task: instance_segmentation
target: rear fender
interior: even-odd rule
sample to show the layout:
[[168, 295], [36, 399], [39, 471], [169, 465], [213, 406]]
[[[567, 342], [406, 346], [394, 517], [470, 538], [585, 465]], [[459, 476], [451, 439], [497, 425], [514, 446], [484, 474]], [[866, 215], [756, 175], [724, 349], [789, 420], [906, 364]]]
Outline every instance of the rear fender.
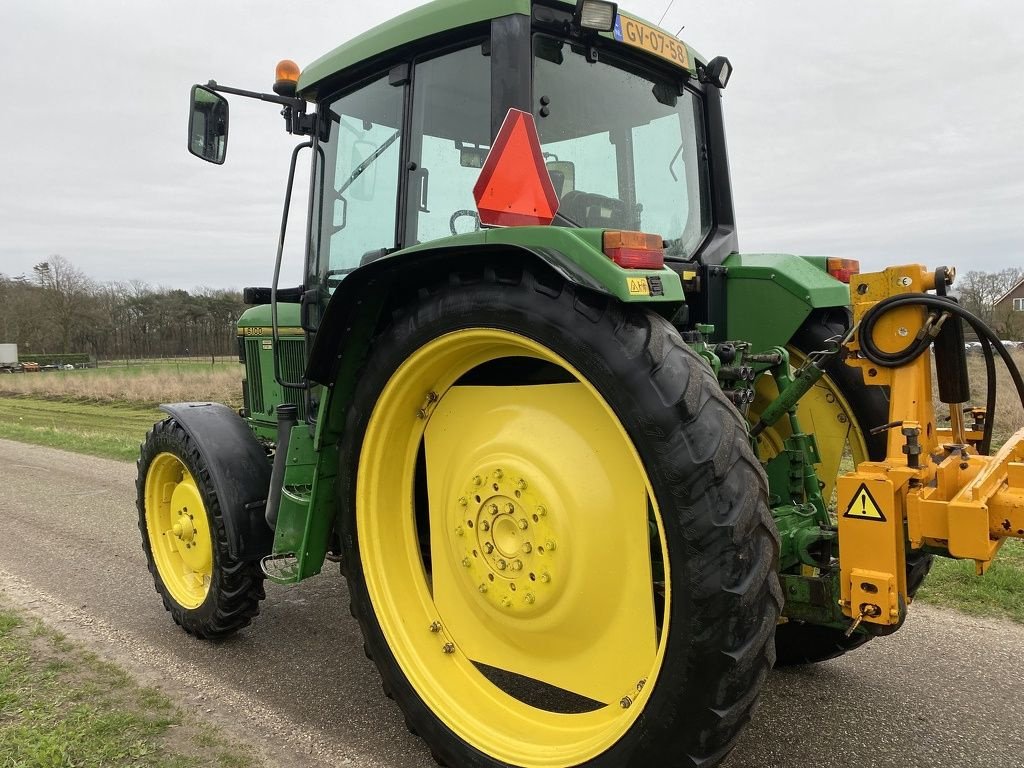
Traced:
[[242, 418], [227, 406], [213, 403], [178, 403], [161, 405], [161, 409], [175, 419], [193, 440], [205, 460], [221, 509], [230, 553], [236, 560], [257, 561], [272, 552], [274, 533], [265, 520], [265, 504], [270, 484], [271, 464], [264, 449]]
[[[553, 272], [570, 284], [629, 303], [642, 303], [670, 317], [684, 300], [679, 275], [666, 268], [658, 270], [624, 270], [612, 262], [600, 250], [602, 230], [580, 230], [552, 227], [516, 227], [476, 232], [416, 246], [379, 259], [349, 273], [334, 292], [318, 326], [308, 362], [307, 378], [329, 388], [321, 405], [316, 446], [320, 447], [327, 434], [339, 434], [343, 411], [374, 334], [390, 310], [396, 309], [408, 296], [439, 276], [463, 268], [469, 268], [485, 259], [498, 266], [527, 263]], [[630, 292], [629, 279], [640, 279], [648, 289], [647, 294]]]

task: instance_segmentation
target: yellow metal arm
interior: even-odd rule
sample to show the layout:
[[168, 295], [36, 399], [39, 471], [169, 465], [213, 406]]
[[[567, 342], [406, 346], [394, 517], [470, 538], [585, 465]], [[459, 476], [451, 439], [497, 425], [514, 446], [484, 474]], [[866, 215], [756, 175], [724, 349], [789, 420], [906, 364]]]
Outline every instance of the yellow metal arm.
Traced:
[[[1024, 537], [1024, 430], [1014, 435], [994, 457], [976, 454], [981, 432], [963, 428], [961, 404], [950, 404], [952, 428], [938, 429], [932, 387], [932, 357], [930, 349], [898, 365], [882, 366], [864, 356], [860, 330], [848, 345], [848, 364], [861, 368], [866, 385], [888, 386], [890, 394], [890, 424], [878, 426], [888, 429], [887, 456], [882, 462], [864, 462], [837, 482], [841, 579], [841, 603], [845, 614], [859, 622], [892, 627], [902, 622], [909, 600], [906, 579], [906, 551], [924, 548], [950, 557], [975, 560], [979, 575], [987, 569], [1005, 538]], [[936, 274], [919, 265], [907, 265], [852, 277], [851, 287], [854, 321], [858, 325], [871, 308], [889, 297], [935, 290]], [[921, 306], [898, 306], [876, 319], [871, 340], [878, 351], [894, 355], [908, 348], [917, 339], [927, 340], [949, 317]]]

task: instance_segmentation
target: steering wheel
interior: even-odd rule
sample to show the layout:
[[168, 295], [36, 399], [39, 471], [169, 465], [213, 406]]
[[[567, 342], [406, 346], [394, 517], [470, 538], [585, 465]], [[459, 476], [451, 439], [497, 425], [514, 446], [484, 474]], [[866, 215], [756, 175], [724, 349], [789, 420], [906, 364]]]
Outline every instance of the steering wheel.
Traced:
[[449, 225], [452, 236], [459, 234], [456, 229], [455, 224], [458, 219], [464, 217], [472, 217], [474, 220], [474, 231], [479, 231], [481, 228], [481, 223], [479, 215], [477, 211], [466, 209], [462, 209], [454, 212], [450, 219]]

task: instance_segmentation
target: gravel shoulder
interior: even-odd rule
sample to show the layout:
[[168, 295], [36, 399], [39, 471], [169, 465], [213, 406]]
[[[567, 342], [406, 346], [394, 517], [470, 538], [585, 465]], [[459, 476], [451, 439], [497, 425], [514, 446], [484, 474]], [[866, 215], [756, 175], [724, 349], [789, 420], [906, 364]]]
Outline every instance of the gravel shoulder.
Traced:
[[[215, 644], [196, 641], [176, 628], [154, 592], [141, 550], [134, 506], [134, 465], [0, 440], [0, 471], [5, 482], [0, 498], [0, 591], [6, 601], [31, 612], [101, 656], [122, 665], [145, 684], [159, 687], [184, 709], [224, 730], [227, 736], [255, 745], [267, 766], [365, 766], [369, 768], [424, 768], [435, 765], [421, 742], [406, 733], [399, 711], [383, 694], [376, 671], [362, 653], [358, 627], [348, 614], [345, 584], [333, 565], [323, 574], [291, 589], [269, 585], [262, 615], [235, 637]], [[905, 627], [892, 638], [880, 639], [842, 659], [794, 671], [774, 672], [754, 721], [725, 765], [729, 768], [840, 767], [1022, 766], [1024, 751], [1024, 627], [1001, 620], [976, 618], [916, 604]]]

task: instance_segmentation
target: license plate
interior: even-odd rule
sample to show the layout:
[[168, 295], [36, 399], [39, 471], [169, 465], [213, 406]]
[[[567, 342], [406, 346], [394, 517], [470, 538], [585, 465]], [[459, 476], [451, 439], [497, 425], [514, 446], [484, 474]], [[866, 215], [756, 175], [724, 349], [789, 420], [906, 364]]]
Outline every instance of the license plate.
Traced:
[[619, 13], [616, 20], [614, 31], [614, 36], [616, 40], [644, 50], [660, 57], [686, 69], [690, 69], [690, 61], [686, 46], [678, 40], [642, 22]]

